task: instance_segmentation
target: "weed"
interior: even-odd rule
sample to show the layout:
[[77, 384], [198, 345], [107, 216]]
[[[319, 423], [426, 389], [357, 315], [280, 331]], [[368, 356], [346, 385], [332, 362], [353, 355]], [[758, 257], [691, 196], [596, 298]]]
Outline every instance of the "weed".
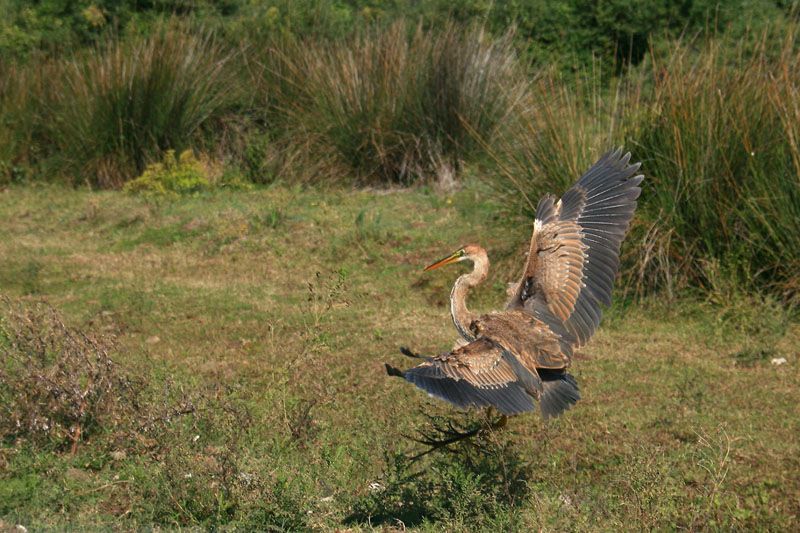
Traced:
[[242, 491], [247, 491], [255, 481], [241, 469], [238, 455], [241, 450], [241, 441], [250, 422], [248, 412], [229, 402], [212, 400], [209, 396], [201, 396], [188, 416], [173, 419], [153, 433], [160, 444], [155, 451], [163, 463], [157, 487], [165, 492], [155, 500], [162, 503], [163, 507], [154, 509], [158, 521], [169, 520], [174, 517], [178, 524], [211, 524], [231, 521], [241, 504]]
[[435, 455], [420, 468], [415, 470], [416, 460], [401, 453], [385, 454], [386, 467], [380, 480], [371, 483], [367, 494], [354, 505], [354, 512], [347, 520], [356, 523], [368, 522], [374, 525], [395, 525], [416, 526], [427, 520], [446, 521], [451, 524], [471, 528], [488, 524], [502, 516], [508, 516], [527, 496], [530, 465], [522, 459], [509, 437], [500, 432], [488, 432], [479, 436], [476, 442], [463, 442], [448, 453]]
[[312, 410], [316, 405], [317, 402], [313, 400], [301, 400], [292, 408], [286, 412], [285, 421], [292, 438], [297, 442], [299, 446], [303, 447], [313, 440], [319, 431], [313, 419]]
[[707, 297], [708, 308], [714, 319], [714, 334], [721, 338], [727, 337], [735, 340], [742, 346], [731, 355], [737, 365], [749, 367], [765, 361], [777, 354], [777, 345], [786, 334], [789, 328], [791, 311], [772, 295], [746, 291], [735, 283], [736, 276], [720, 274], [718, 266], [714, 263], [707, 263], [705, 275], [711, 287]]
[[253, 216], [251, 223], [254, 227], [261, 227], [273, 230], [278, 228], [285, 223], [287, 216], [283, 210], [279, 207], [271, 207]]
[[156, 523], [167, 525], [218, 527], [225, 524], [234, 524], [261, 529], [304, 528], [307, 516], [297, 494], [286, 480], [273, 480], [249, 468], [245, 452], [253, 420], [251, 412], [244, 403], [235, 399], [236, 391], [230, 389], [193, 391], [176, 395], [179, 389], [167, 382], [159, 409], [153, 409], [146, 423], [137, 430], [147, 437], [146, 456], [158, 466], [151, 477], [143, 479], [140, 487], [135, 489], [151, 507], [142, 510], [151, 514]]
[[328, 313], [335, 307], [347, 307], [350, 303], [347, 298], [347, 270], [340, 269], [331, 276], [326, 278], [321, 272], [316, 272], [313, 281], [307, 282], [307, 301], [310, 320], [308, 327], [315, 329], [319, 329], [324, 320], [328, 319]]
[[276, 178], [274, 171], [272, 158], [274, 154], [275, 149], [272, 145], [272, 140], [267, 133], [254, 133], [249, 138], [246, 146], [242, 155], [242, 164], [246, 175], [252, 182], [266, 184], [273, 182]]
[[629, 490], [629, 504], [638, 518], [637, 522], [645, 528], [653, 528], [659, 523], [664, 521], [664, 514], [668, 514], [671, 510], [665, 501], [671, 496], [669, 492], [672, 488], [665, 466], [657, 453], [650, 453], [652, 450], [637, 450], [636, 454], [627, 461], [623, 467], [621, 483]]
[[722, 526], [728, 523], [729, 509], [725, 509], [726, 503], [723, 497], [725, 493], [727, 479], [731, 466], [732, 459], [731, 452], [736, 439], [732, 438], [723, 427], [718, 427], [714, 434], [698, 433], [695, 461], [706, 472], [706, 506], [705, 513], [707, 517], [711, 519], [711, 524]]
[[363, 244], [372, 241], [381, 244], [386, 242], [389, 236], [382, 221], [382, 216], [379, 211], [371, 212], [366, 209], [361, 209], [355, 217], [355, 233], [354, 237], [356, 241]]
[[27, 309], [4, 298], [0, 346], [4, 352], [3, 365], [0, 369], [0, 392], [4, 412], [0, 428], [4, 439], [30, 439], [46, 447], [60, 448], [69, 445], [74, 455], [80, 444], [94, 434], [118, 423], [122, 415], [120, 405], [132, 401], [135, 395], [135, 384], [118, 368], [109, 355], [113, 348], [113, 340], [95, 336], [65, 325], [59, 314], [51, 307], [41, 303]]
[[351, 306], [347, 270], [343, 268], [335, 272], [316, 272], [311, 280], [306, 281], [306, 294], [298, 331], [301, 341], [301, 349], [287, 358], [285, 368], [288, 372], [287, 381], [296, 385], [313, 387], [310, 397], [306, 397], [296, 404], [293, 400], [283, 400], [284, 422], [292, 435], [300, 439], [313, 437], [314, 431], [310, 413], [313, 406], [329, 400], [335, 387], [323, 380], [313, 378], [324, 371], [326, 362], [323, 355], [332, 352], [337, 339], [336, 332], [339, 326], [336, 320], [337, 313]]
[[21, 284], [24, 294], [31, 295], [39, 293], [41, 289], [41, 279], [40, 275], [43, 267], [41, 263], [31, 258], [26, 264], [20, 273], [20, 278]]

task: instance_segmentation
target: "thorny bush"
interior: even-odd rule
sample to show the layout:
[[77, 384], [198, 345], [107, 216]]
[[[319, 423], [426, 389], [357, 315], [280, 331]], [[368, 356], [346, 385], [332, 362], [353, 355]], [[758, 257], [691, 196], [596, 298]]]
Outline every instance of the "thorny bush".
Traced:
[[121, 423], [122, 411], [116, 408], [121, 404], [135, 405], [135, 384], [115, 363], [110, 357], [115, 341], [107, 336], [98, 336], [66, 325], [57, 310], [45, 303], [24, 306], [3, 297], [0, 302], [3, 308], [0, 317], [0, 433], [5, 440], [27, 439], [39, 445], [62, 449], [68, 446], [74, 454], [80, 442], [105, 427], [112, 427]]

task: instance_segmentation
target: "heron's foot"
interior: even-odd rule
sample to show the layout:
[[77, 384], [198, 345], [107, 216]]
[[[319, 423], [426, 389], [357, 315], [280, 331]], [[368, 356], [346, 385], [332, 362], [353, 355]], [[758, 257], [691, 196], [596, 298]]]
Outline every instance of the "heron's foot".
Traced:
[[437, 450], [448, 450], [451, 445], [485, 435], [506, 426], [508, 417], [504, 414], [493, 420], [490, 415], [478, 424], [468, 427], [463, 427], [450, 420], [444, 420], [434, 417], [430, 417], [431, 423], [429, 429], [419, 431], [419, 437], [407, 437], [412, 440], [427, 447], [424, 451], [412, 457], [411, 461], [415, 461]]
[[408, 348], [401, 345], [400, 350], [402, 354], [412, 358], [423, 359], [428, 359], [427, 357], [415, 352], [414, 352]]
[[384, 363], [385, 369], [387, 373], [387, 375], [392, 376], [403, 378], [405, 378], [405, 375], [403, 371], [386, 363]]

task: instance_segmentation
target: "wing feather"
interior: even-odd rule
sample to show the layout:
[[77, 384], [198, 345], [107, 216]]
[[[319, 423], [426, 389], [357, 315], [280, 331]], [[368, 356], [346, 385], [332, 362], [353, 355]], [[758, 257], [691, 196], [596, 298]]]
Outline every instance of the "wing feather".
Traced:
[[604, 154], [556, 203], [552, 196], [546, 196], [539, 203], [527, 260], [522, 279], [508, 304], [508, 309], [523, 308], [542, 319], [546, 310], [562, 323], [572, 343], [577, 346], [585, 344], [597, 328], [602, 317], [602, 306], [610, 305], [612, 288], [619, 266], [619, 250], [636, 208], [643, 176], [638, 174], [640, 163], [630, 164], [630, 154], [617, 149]]
[[449, 353], [434, 357], [415, 367], [399, 373], [407, 380], [432, 395], [462, 408], [493, 406], [504, 414], [510, 415], [532, 410], [534, 406], [534, 398], [538, 396], [542, 389], [541, 380], [522, 365], [512, 354], [486, 338], [480, 338]]

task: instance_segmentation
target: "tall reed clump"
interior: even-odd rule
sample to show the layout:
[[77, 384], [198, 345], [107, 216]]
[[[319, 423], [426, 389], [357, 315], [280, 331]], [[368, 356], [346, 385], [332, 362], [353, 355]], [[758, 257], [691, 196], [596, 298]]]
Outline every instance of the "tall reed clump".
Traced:
[[[484, 171], [488, 195], [509, 225], [508, 242], [520, 247], [509, 258], [518, 258], [529, 239], [538, 199], [548, 193], [560, 195], [603, 154], [614, 147], [629, 145], [639, 116], [647, 111], [643, 99], [643, 80], [634, 74], [611, 79], [609, 83], [603, 83], [604, 74], [599, 67], [578, 73], [568, 78], [553, 69], [540, 73], [531, 84], [530, 95], [523, 114], [491, 145], [485, 146], [491, 158]], [[623, 249], [623, 264], [628, 265], [634, 262], [629, 241]], [[515, 259], [509, 268], [518, 268]]]
[[401, 22], [384, 30], [369, 32], [348, 40], [295, 48], [296, 57], [286, 58], [292, 64], [281, 68], [293, 78], [278, 107], [290, 118], [290, 134], [296, 143], [313, 148], [314, 155], [326, 154], [332, 164], [331, 173], [353, 177], [357, 183], [409, 183], [418, 179], [454, 174], [462, 162], [476, 155], [480, 147], [475, 138], [490, 139], [517, 109], [526, 89], [526, 82], [520, 71], [509, 38], [491, 39], [480, 29], [462, 30], [453, 25], [435, 33], [418, 29], [412, 32]]
[[626, 132], [626, 124], [633, 122], [627, 116], [640, 112], [641, 85], [630, 78], [613, 79], [610, 87], [603, 87], [600, 81], [601, 73], [586, 70], [567, 82], [557, 71], [551, 70], [539, 75], [532, 83], [524, 114], [491, 146], [485, 147], [491, 152], [494, 169], [493, 179], [488, 182], [509, 213], [529, 219], [534, 215], [537, 201], [541, 194], [565, 190], [602, 153], [623, 142]]
[[116, 41], [70, 61], [63, 68], [47, 103], [52, 119], [47, 126], [48, 135], [57, 152], [60, 171], [75, 181], [84, 181], [103, 187], [115, 187], [134, 177], [167, 149], [183, 150], [201, 138], [236, 103], [240, 93], [239, 77], [232, 67], [231, 56], [210, 34], [197, 33], [189, 34], [172, 27], [130, 42]]
[[654, 233], [664, 261], [652, 261], [652, 257], [642, 257], [638, 268], [644, 288], [690, 285], [710, 287], [721, 273], [744, 288], [767, 289], [786, 301], [800, 297], [800, 144], [800, 52], [796, 40], [800, 27], [789, 28], [779, 53], [775, 52], [775, 42], [764, 40], [754, 52], [732, 54], [718, 42], [712, 42], [698, 55], [689, 54], [689, 46], [679, 46], [665, 61], [653, 61], [654, 95], [638, 136], [637, 155], [643, 160], [649, 183], [642, 198], [646, 214], [657, 226]]
[[19, 181], [28, 176], [32, 167], [41, 156], [42, 139], [41, 125], [44, 121], [43, 110], [41, 105], [53, 67], [53, 63], [40, 63], [40, 72], [13, 63], [0, 60], [0, 182]]
[[[755, 50], [729, 50], [722, 41], [711, 41], [699, 47], [678, 43], [663, 57], [654, 53], [643, 70], [628, 72], [605, 89], [595, 75], [579, 78], [574, 88], [551, 76], [543, 76], [534, 86], [534, 104], [521, 126], [495, 145], [493, 154], [497, 168], [492, 183], [508, 213], [529, 220], [542, 192], [561, 193], [607, 149], [623, 144], [634, 155], [646, 177], [636, 218], [622, 252], [623, 285], [640, 295], [657, 292], [669, 295], [688, 287], [712, 290], [722, 279], [746, 290], [768, 290], [785, 301], [797, 300], [800, 290], [800, 149], [800, 52], [796, 43], [797, 27], [787, 31], [783, 47], [777, 52], [765, 41]], [[521, 224], [520, 236], [530, 230], [529, 224]]]

